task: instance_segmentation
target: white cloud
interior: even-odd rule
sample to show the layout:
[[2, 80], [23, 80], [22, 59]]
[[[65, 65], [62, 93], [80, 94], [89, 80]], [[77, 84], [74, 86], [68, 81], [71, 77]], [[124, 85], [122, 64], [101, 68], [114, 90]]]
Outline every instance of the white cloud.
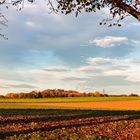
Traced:
[[29, 27], [34, 28], [35, 27], [35, 23], [30, 21], [27, 21], [25, 24]]
[[[140, 63], [136, 61], [138, 60], [135, 61], [137, 62], [133, 62], [133, 59], [131, 62], [131, 58], [129, 61], [129, 59], [120, 60], [123, 62], [120, 64], [125, 64], [126, 66], [130, 66], [125, 68], [126, 69], [118, 70], [117, 69], [115, 70], [112, 69], [104, 71], [103, 74], [106, 76], [123, 76], [126, 78], [124, 79], [132, 82], [140, 82], [140, 71], [139, 73], [140, 66], [136, 63]], [[118, 66], [119, 68], [119, 63], [117, 64]]]
[[140, 72], [139, 71], [140, 67], [135, 67], [135, 69], [131, 69], [127, 71], [127, 76], [126, 80], [134, 82], [140, 82]]
[[121, 44], [119, 43], [125, 43], [129, 40], [128, 39], [127, 37], [123, 37], [109, 36], [104, 36], [106, 37], [102, 38], [91, 40], [90, 39], [89, 44], [94, 44], [100, 47], [105, 48], [115, 47], [116, 46]]
[[140, 64], [140, 59], [131, 59], [128, 61], [132, 64], [136, 65]]
[[124, 70], [107, 70], [109, 71], [104, 71], [104, 75], [107, 76], [126, 76], [126, 71]]
[[87, 58], [87, 63], [91, 65], [94, 64], [98, 64], [111, 63], [116, 63], [117, 61], [117, 59], [105, 58], [100, 57], [92, 58], [94, 57], [91, 57]]
[[[140, 65], [140, 61], [139, 59], [129, 58], [118, 59], [98, 57], [94, 58], [92, 57], [87, 58], [86, 60], [88, 64], [87, 66], [83, 66], [78, 69], [81, 71], [85, 71], [83, 72], [89, 71], [93, 71], [93, 73], [96, 69], [97, 70], [99, 71], [100, 69], [100, 73], [103, 77], [106, 76], [120, 76], [124, 77], [125, 80], [132, 82], [140, 82], [140, 75], [139, 70], [140, 68], [139, 63]], [[107, 63], [109, 63], [109, 65], [105, 65]], [[115, 67], [112, 67], [112, 63], [113, 65]], [[98, 74], [95, 75], [98, 76]], [[102, 64], [104, 65], [100, 65], [101, 64]]]
[[131, 40], [131, 42], [135, 44], [139, 44], [140, 42], [136, 40]]
[[126, 78], [124, 79], [132, 82], [140, 82], [140, 77], [139, 68], [137, 67], [134, 68], [136, 69], [133, 69], [129, 68], [131, 69], [121, 70], [115, 70], [105, 71], [104, 74], [106, 76], [125, 76]]
[[86, 66], [82, 66], [77, 70], [82, 71], [90, 71], [95, 70], [97, 69], [93, 66], [90, 65]]
[[131, 40], [131, 42], [132, 46], [136, 47], [140, 47], [140, 41], [136, 40]]
[[[2, 83], [0, 87], [0, 95], [1, 93], [14, 92], [19, 92], [20, 90], [23, 91], [27, 92], [35, 89], [39, 90], [49, 88], [57, 88], [72, 89], [76, 90], [75, 89], [79, 83], [84, 82], [80, 80], [73, 80], [73, 78], [76, 79], [81, 79], [88, 78], [90, 75], [88, 73], [84, 73], [83, 75], [83, 72], [78, 70], [78, 68], [74, 68], [70, 69], [68, 67], [62, 66], [58, 66], [56, 67], [47, 67], [47, 69], [42, 68], [38, 69], [14, 69], [14, 73], [13, 71], [5, 70], [7, 69], [0, 70], [0, 77], [1, 75], [0, 83]], [[70, 79], [66, 83], [65, 79]], [[6, 74], [3, 74], [4, 73]], [[18, 78], [15, 78], [16, 77]]]

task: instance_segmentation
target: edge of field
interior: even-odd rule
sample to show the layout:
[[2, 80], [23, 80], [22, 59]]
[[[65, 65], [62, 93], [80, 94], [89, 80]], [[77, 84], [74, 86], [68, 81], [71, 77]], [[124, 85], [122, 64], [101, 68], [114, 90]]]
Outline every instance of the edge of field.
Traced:
[[140, 100], [140, 97], [62, 97], [60, 98], [0, 98], [0, 103], [60, 103], [75, 102], [99, 102], [103, 101], [101, 102], [108, 101], [121, 101], [125, 100], [123, 101], [130, 100]]

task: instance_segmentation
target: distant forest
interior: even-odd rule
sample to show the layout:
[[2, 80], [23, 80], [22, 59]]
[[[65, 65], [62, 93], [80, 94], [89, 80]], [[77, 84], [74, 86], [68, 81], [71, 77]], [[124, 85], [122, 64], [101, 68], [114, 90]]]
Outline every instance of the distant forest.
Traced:
[[47, 90], [39, 91], [32, 91], [28, 93], [20, 92], [22, 93], [8, 93], [5, 95], [0, 95], [0, 98], [49, 98], [64, 97], [104, 97], [119, 96], [117, 97], [124, 96], [140, 96], [136, 94], [131, 93], [133, 94], [128, 95], [124, 94], [118, 95], [114, 95], [104, 94], [98, 91], [92, 92], [87, 92], [89, 93], [84, 92], [80, 92], [71, 90], [66, 90], [68, 91], [61, 89], [45, 89]]

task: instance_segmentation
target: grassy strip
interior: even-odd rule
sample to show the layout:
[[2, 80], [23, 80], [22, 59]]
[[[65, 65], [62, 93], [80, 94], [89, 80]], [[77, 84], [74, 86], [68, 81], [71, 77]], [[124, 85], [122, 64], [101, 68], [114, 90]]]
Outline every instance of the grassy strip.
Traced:
[[62, 102], [60, 103], [69, 102], [91, 102], [106, 101], [115, 101], [130, 100], [140, 100], [140, 97], [66, 97], [62, 98], [38, 98], [40, 99], [34, 98], [25, 98], [21, 99], [13, 98], [9, 98], [9, 99], [7, 98], [3, 99], [5, 98], [0, 98], [0, 103], [58, 103]]
[[58, 109], [71, 108], [69, 107], [65, 107], [51, 106], [47, 106], [44, 102], [43, 104], [37, 103], [0, 103], [0, 109]]

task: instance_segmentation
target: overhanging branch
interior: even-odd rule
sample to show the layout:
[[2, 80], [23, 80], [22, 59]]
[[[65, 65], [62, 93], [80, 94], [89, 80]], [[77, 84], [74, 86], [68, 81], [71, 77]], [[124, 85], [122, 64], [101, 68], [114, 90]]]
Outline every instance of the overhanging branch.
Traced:
[[108, 0], [108, 2], [112, 4], [112, 5], [121, 9], [128, 13], [137, 19], [140, 20], [140, 12], [139, 12], [134, 8], [130, 5], [129, 5], [121, 0], [116, 1], [112, 0]]

